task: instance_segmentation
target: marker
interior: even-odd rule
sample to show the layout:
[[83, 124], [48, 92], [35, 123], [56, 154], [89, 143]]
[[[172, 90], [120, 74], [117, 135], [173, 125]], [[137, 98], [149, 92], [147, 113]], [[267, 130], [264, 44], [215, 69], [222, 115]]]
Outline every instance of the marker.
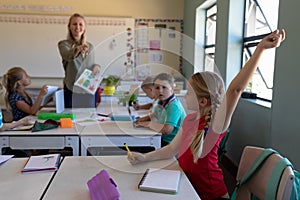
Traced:
[[135, 159], [132, 154], [132, 153], [129, 148], [127, 144], [125, 142], [124, 145], [128, 153], [132, 160], [136, 160]]

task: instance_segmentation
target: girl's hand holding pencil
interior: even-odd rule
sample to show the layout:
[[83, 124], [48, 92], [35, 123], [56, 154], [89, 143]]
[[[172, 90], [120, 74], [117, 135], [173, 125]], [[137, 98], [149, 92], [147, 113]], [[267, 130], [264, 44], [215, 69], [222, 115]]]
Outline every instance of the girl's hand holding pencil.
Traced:
[[128, 157], [127, 158], [128, 160], [132, 165], [140, 163], [145, 161], [145, 156], [143, 154], [136, 152], [131, 152], [127, 144], [125, 142], [124, 145], [128, 153]]
[[129, 148], [127, 144], [125, 142], [124, 145], [128, 153], [128, 156], [131, 157], [132, 160], [136, 160], [135, 159], [132, 154], [132, 153]]
[[133, 165], [147, 161], [145, 159], [145, 158], [144, 154], [136, 152], [131, 152], [131, 156], [128, 152], [128, 156], [127, 158], [129, 162]]

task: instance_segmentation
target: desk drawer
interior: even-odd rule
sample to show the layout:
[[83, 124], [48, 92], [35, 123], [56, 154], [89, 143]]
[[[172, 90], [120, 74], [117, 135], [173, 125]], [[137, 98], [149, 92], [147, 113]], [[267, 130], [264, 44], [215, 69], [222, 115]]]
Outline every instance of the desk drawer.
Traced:
[[130, 146], [157, 146], [158, 142], [160, 146], [160, 142], [161, 136], [144, 136], [146, 137], [138, 136], [81, 136], [81, 143], [87, 147], [98, 146], [106, 147], [117, 146], [123, 146], [125, 142], [126, 143]]
[[65, 147], [65, 137], [61, 136], [56, 136], [50, 137], [44, 136], [46, 137], [33, 137], [35, 136], [28, 137], [24, 137], [20, 136], [22, 137], [10, 137], [9, 140], [9, 146], [13, 149], [60, 149]]

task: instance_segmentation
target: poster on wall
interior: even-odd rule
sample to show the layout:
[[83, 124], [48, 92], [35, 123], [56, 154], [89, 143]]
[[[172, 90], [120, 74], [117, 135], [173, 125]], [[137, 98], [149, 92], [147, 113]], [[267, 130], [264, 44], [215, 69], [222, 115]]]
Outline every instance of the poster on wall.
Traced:
[[150, 50], [160, 50], [160, 40], [150, 40], [149, 47], [150, 45]]
[[147, 53], [148, 51], [148, 23], [137, 23], [137, 35], [136, 33], [137, 40], [136, 38], [137, 44], [137, 52], [142, 53]]
[[[137, 31], [136, 36], [136, 46], [137, 48], [135, 56], [136, 60], [136, 70], [140, 66], [147, 65], [151, 68], [151, 75], [164, 72], [167, 73], [174, 71], [182, 72], [182, 44], [183, 20], [179, 19], [136, 19], [135, 23]], [[137, 70], [136, 75], [137, 80], [140, 76]]]

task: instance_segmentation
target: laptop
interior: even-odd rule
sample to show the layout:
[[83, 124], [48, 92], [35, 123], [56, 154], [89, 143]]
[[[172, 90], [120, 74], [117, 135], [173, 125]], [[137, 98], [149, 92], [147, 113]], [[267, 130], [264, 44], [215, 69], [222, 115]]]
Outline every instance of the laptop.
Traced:
[[133, 117], [131, 110], [129, 106], [127, 107], [130, 119], [130, 122], [131, 120], [134, 128], [138, 128], [142, 126], [136, 126], [135, 121], [136, 123], [136, 119], [134, 115]]
[[65, 108], [64, 103], [64, 91], [65, 90], [61, 89], [56, 91], [54, 97], [55, 95], [55, 101], [56, 113], [61, 113], [63, 112]]

